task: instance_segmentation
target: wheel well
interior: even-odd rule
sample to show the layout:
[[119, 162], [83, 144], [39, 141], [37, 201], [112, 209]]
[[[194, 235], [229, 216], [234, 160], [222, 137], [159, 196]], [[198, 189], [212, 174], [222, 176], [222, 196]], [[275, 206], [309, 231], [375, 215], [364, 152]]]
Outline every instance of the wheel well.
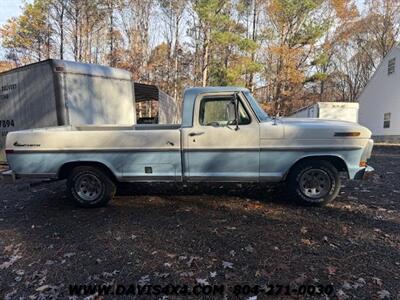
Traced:
[[326, 161], [330, 163], [340, 172], [345, 172], [348, 176], [348, 170], [347, 166], [345, 162], [342, 158], [335, 156], [328, 155], [326, 156], [321, 155], [323, 156], [315, 156], [305, 157], [297, 161], [295, 164], [291, 166], [285, 177], [289, 174], [292, 169], [299, 164], [304, 162], [305, 161], [312, 161], [319, 160]]
[[61, 179], [66, 179], [71, 171], [76, 167], [81, 166], [90, 166], [98, 168], [108, 175], [110, 179], [112, 179], [115, 183], [117, 180], [113, 172], [104, 164], [99, 162], [83, 161], [78, 161], [76, 162], [72, 162], [66, 163], [60, 167], [59, 171], [58, 172], [58, 178]]

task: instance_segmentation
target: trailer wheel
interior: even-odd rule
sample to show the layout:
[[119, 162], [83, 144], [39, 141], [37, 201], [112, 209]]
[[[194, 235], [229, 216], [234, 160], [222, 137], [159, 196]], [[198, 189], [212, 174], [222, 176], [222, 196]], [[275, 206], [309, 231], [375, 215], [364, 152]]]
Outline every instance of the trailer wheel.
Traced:
[[113, 197], [116, 191], [115, 183], [100, 169], [92, 166], [78, 166], [73, 169], [69, 175], [67, 181], [67, 188], [71, 199], [79, 206], [88, 208], [101, 207], [106, 205]]
[[340, 190], [341, 184], [339, 173], [337, 169], [330, 163], [322, 160], [306, 160], [294, 166], [294, 167], [290, 172], [287, 179], [288, 189], [290, 197], [292, 198], [302, 205], [315, 206], [323, 206], [332, 201], [336, 198]]

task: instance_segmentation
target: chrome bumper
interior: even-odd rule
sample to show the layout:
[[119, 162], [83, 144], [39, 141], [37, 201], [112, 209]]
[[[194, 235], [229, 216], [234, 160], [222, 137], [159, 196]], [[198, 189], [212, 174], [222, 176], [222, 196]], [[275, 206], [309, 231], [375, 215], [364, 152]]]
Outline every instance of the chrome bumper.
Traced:
[[16, 181], [16, 177], [14, 171], [10, 170], [6, 170], [8, 171], [1, 172], [0, 175], [0, 179], [2, 182], [9, 183], [14, 183]]
[[367, 167], [357, 172], [354, 178], [356, 180], [364, 180], [371, 176], [374, 172], [375, 174], [375, 169], [373, 167], [369, 166], [367, 166]]

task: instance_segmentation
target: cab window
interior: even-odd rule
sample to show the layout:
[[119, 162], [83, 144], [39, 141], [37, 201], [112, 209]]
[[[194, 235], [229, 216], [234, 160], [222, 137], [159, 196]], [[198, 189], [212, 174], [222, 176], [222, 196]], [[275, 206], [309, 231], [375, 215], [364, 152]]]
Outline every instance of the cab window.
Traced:
[[[232, 101], [232, 97], [221, 97], [217, 98], [213, 97], [207, 97], [203, 98], [200, 104], [200, 124], [206, 126], [224, 126], [228, 125], [228, 118], [227, 105]], [[243, 105], [241, 101], [239, 101], [239, 125], [243, 125], [250, 124], [251, 120], [249, 115]]]

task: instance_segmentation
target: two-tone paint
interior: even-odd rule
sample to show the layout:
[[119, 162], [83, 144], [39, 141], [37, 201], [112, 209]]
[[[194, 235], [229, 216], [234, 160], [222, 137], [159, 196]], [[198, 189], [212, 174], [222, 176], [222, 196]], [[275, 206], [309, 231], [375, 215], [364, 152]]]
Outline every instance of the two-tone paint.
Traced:
[[[10, 133], [7, 137], [6, 148], [9, 165], [17, 177], [32, 176], [36, 177], [57, 178], [62, 177], [62, 170], [71, 164], [88, 163], [100, 164], [106, 168], [120, 181], [233, 181], [276, 182], [284, 180], [291, 167], [301, 160], [311, 157], [321, 157], [332, 160], [351, 179], [364, 170], [366, 160], [370, 157], [373, 143], [370, 139], [371, 133], [368, 129], [355, 123], [340, 121], [313, 119], [279, 119], [271, 118], [264, 113], [247, 89], [232, 87], [208, 87], [185, 90], [182, 120], [182, 125], [88, 126], [75, 127], [71, 126], [28, 130]], [[246, 125], [240, 125], [238, 131], [232, 126], [204, 126], [199, 121], [200, 102], [204, 97], [217, 96], [233, 96], [236, 92], [252, 121]]]

